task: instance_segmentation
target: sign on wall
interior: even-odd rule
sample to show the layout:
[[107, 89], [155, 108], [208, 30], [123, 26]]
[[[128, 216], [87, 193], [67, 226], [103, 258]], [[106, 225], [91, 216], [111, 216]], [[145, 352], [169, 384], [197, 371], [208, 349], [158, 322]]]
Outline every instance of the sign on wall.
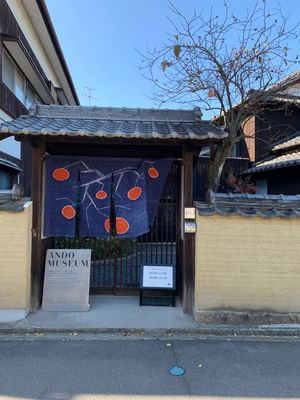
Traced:
[[175, 267], [171, 265], [142, 265], [141, 286], [142, 289], [166, 289], [175, 290]]
[[45, 311], [89, 311], [90, 264], [91, 258], [91, 249], [48, 249], [46, 254], [45, 271], [44, 286], [42, 308]]

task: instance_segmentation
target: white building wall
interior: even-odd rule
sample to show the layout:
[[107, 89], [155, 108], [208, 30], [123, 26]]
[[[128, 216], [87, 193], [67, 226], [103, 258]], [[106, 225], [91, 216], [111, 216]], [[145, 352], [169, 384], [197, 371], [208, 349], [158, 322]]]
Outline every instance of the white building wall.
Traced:
[[22, 31], [33, 51], [46, 75], [48, 79], [52, 81], [53, 85], [57, 87], [61, 87], [57, 77], [39, 39], [37, 34], [32, 25], [32, 23], [21, 1], [22, 0], [6, 0], [8, 5], [13, 13]]

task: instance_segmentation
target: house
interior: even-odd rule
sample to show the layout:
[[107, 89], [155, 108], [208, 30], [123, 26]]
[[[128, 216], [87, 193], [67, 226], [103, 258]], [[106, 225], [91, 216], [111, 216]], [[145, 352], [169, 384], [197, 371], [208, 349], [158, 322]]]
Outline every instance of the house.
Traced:
[[[47, 104], [65, 104], [78, 105], [79, 102], [74, 85], [44, 0], [0, 0], [0, 121], [4, 122], [28, 113], [29, 106], [34, 103]], [[18, 156], [21, 152], [21, 158], [23, 162], [23, 171], [21, 175], [21, 180], [26, 194], [31, 195], [31, 153], [30, 146], [25, 143], [19, 144], [1, 134], [0, 141], [0, 150]]]
[[297, 132], [291, 135], [288, 135], [282, 140], [274, 144], [270, 152], [270, 156], [254, 164], [255, 165], [243, 172], [244, 175], [250, 175], [252, 181], [255, 185], [258, 193], [275, 194], [296, 195], [300, 193], [300, 132]]

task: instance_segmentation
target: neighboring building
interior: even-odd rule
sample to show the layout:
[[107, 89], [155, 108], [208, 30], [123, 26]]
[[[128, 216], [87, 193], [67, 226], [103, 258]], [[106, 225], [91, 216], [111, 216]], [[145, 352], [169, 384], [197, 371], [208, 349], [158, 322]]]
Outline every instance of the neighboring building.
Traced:
[[[0, 122], [8, 121], [28, 113], [28, 109], [32, 103], [51, 104], [61, 104], [78, 105], [79, 101], [65, 60], [44, 0], [0, 0]], [[23, 172], [21, 179], [27, 195], [31, 193], [31, 153], [30, 146], [26, 143], [22, 143], [21, 150], [21, 157], [23, 161]], [[0, 150], [12, 149], [11, 153], [18, 156], [20, 152], [19, 143], [14, 143], [12, 138], [6, 139], [3, 134], [0, 139], [5, 139], [0, 145]]]
[[257, 193], [295, 195], [300, 193], [300, 181], [299, 177], [300, 167], [300, 108], [300, 71], [297, 71], [271, 88], [279, 91], [275, 94], [271, 95], [266, 94], [266, 104], [264, 112], [257, 116], [251, 118], [245, 125], [244, 130], [246, 137], [245, 141], [250, 161], [254, 163], [251, 168], [244, 170], [243, 176], [251, 176], [251, 181], [255, 183], [257, 189]]
[[300, 130], [300, 71], [297, 71], [270, 88], [270, 93], [266, 92], [264, 107], [263, 111], [256, 116], [254, 116], [247, 121], [244, 126], [245, 142], [245, 148], [248, 156], [251, 162], [258, 162], [267, 157], [274, 144], [288, 137], [292, 134]]
[[[270, 194], [280, 194], [295, 195], [300, 193], [299, 167], [300, 159], [300, 147], [298, 142], [300, 127], [300, 71], [297, 71], [267, 90], [263, 100], [262, 109], [258, 114], [248, 119], [243, 128], [245, 137], [234, 149], [235, 160], [229, 157], [224, 168], [219, 189], [220, 192], [227, 191], [224, 183], [230, 172], [237, 176], [247, 177], [255, 184], [257, 193]], [[204, 197], [199, 195], [196, 199]], [[247, 159], [250, 165], [247, 166]]]
[[246, 173], [251, 175], [252, 180], [255, 184], [259, 193], [272, 194], [278, 194], [295, 195], [300, 193], [300, 132], [297, 132], [281, 141], [273, 146], [270, 157], [259, 162], [245, 172]]
[[22, 170], [21, 165], [21, 160], [1, 151], [0, 152], [0, 192], [7, 191], [11, 189], [13, 185], [13, 184], [18, 183], [18, 176], [21, 170]]

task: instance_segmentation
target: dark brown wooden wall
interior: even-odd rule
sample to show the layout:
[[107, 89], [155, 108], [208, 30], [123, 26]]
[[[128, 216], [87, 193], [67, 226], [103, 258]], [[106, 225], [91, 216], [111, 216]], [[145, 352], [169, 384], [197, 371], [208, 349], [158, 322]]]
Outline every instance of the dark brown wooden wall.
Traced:
[[[193, 194], [194, 200], [205, 200], [205, 185], [207, 173], [207, 169], [209, 158], [207, 157], [200, 157], [198, 161], [194, 170], [193, 190]], [[229, 173], [233, 172], [236, 177], [242, 172], [246, 170], [249, 166], [249, 159], [230, 158], [226, 160], [221, 177], [219, 189], [219, 192], [226, 192], [226, 186], [225, 182], [229, 174]]]
[[290, 134], [300, 130], [300, 108], [295, 107], [291, 107], [286, 110], [282, 110], [274, 108], [267, 111], [260, 117], [256, 117], [256, 136], [255, 153], [256, 153], [255, 162], [259, 161], [269, 156], [273, 143], [283, 138], [288, 134]]
[[[23, 33], [14, 16], [7, 4], [6, 0], [0, 0], [0, 34], [11, 36], [15, 38], [19, 38], [29, 54], [44, 81], [48, 86], [50, 91], [49, 82], [46, 75], [43, 70], [40, 64]], [[2, 71], [2, 68], [0, 68], [0, 71]], [[2, 75], [1, 80], [2, 82]], [[2, 50], [1, 53], [2, 56]]]
[[267, 179], [268, 183], [268, 194], [273, 194], [278, 195], [276, 194], [295, 195], [300, 194], [300, 166], [293, 166], [285, 168], [271, 170], [263, 173], [253, 175], [253, 179], [254, 181], [262, 179]]

